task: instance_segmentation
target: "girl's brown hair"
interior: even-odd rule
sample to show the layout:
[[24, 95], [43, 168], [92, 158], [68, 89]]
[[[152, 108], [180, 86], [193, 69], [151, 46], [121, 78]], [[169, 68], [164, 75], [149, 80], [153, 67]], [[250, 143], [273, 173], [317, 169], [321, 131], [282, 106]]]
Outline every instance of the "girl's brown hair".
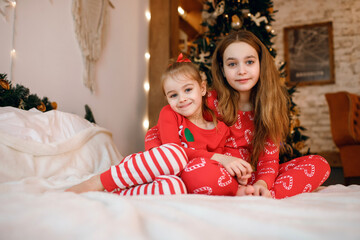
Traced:
[[[162, 89], [165, 96], [164, 86], [164, 82], [169, 78], [180, 81], [185, 78], [187, 79], [191, 79], [195, 81], [201, 86], [202, 82], [207, 81], [202, 79], [200, 73], [198, 69], [193, 63], [189, 62], [172, 62], [167, 68], [163, 74], [161, 78], [161, 81]], [[206, 116], [206, 119], [211, 118], [216, 127], [217, 121], [217, 120], [214, 113], [208, 106], [206, 101], [208, 92], [207, 90], [206, 93], [202, 98], [202, 107], [203, 115]], [[206, 87], [207, 89], [207, 84]]]
[[229, 126], [233, 125], [236, 121], [239, 108], [240, 93], [231, 87], [228, 83], [223, 73], [223, 58], [224, 52], [229, 45], [235, 42], [244, 42], [250, 45], [257, 51], [260, 63], [260, 73], [259, 80], [255, 86], [251, 89], [250, 100], [254, 110], [254, 122], [255, 128], [252, 143], [253, 148], [251, 164], [256, 167], [259, 156], [263, 152], [266, 141], [270, 140], [280, 148], [280, 141], [284, 140], [289, 130], [289, 124], [288, 109], [289, 97], [287, 91], [280, 80], [280, 75], [275, 65], [273, 58], [263, 43], [251, 32], [244, 30], [240, 30], [231, 33], [219, 42], [212, 58], [212, 68], [213, 86], [217, 92], [218, 96], [218, 107], [222, 116], [222, 120]]

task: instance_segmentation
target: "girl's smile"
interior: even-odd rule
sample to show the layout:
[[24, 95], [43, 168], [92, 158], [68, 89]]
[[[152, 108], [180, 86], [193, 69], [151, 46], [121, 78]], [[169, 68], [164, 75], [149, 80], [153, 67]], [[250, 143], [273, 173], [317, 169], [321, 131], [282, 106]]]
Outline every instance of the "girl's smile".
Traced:
[[245, 83], [249, 81], [251, 79], [247, 78], [246, 79], [242, 79], [236, 80], [234, 81], [241, 83]]
[[184, 109], [192, 104], [191, 101], [190, 103], [184, 104], [178, 106], [179, 108]]

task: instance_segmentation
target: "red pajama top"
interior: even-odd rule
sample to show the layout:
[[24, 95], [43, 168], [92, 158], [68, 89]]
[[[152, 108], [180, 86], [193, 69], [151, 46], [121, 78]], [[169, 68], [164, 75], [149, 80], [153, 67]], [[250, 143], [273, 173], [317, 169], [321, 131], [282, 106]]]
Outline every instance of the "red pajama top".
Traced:
[[200, 157], [211, 158], [216, 153], [223, 153], [224, 151], [226, 141], [229, 137], [230, 131], [226, 124], [220, 121], [219, 120], [216, 128], [209, 130], [200, 128], [183, 116], [177, 113], [171, 109], [170, 105], [166, 105], [161, 111], [159, 117], [157, 126], [154, 127], [148, 131], [145, 141], [145, 149], [150, 149], [158, 145], [159, 141], [162, 144], [171, 143], [175, 143], [183, 146], [186, 153], [189, 159]]
[[[250, 157], [252, 152], [252, 145], [251, 143], [253, 135], [254, 129], [254, 112], [252, 111], [245, 112], [241, 111], [238, 111], [237, 120], [235, 124], [230, 127], [230, 137], [226, 145], [226, 149], [228, 153], [235, 157], [239, 157], [249, 162], [251, 161]], [[273, 186], [275, 179], [278, 175], [279, 163], [279, 150], [277, 146], [270, 141], [267, 141], [263, 151], [260, 155], [258, 161], [257, 167], [256, 180], [263, 180], [266, 182], [269, 189]], [[211, 109], [215, 111], [216, 115], [221, 118], [218, 109], [218, 105], [217, 94], [215, 91], [211, 91], [208, 95], [208, 104]]]

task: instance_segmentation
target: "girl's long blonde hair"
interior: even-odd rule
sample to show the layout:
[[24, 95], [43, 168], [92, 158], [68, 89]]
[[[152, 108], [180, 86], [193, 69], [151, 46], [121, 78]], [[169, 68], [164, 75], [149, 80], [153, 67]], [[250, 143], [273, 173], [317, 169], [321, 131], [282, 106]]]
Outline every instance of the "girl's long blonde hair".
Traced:
[[257, 51], [260, 63], [260, 75], [259, 80], [255, 86], [251, 89], [250, 100], [254, 110], [254, 133], [252, 143], [253, 148], [252, 151], [251, 162], [254, 167], [257, 165], [258, 158], [263, 151], [266, 141], [270, 140], [279, 147], [281, 141], [285, 139], [289, 130], [289, 122], [288, 111], [289, 97], [285, 86], [281, 84], [279, 72], [276, 67], [273, 58], [263, 43], [251, 32], [244, 30], [240, 30], [231, 33], [219, 42], [212, 58], [212, 68], [213, 86], [217, 92], [218, 96], [218, 107], [222, 116], [222, 120], [229, 126], [233, 125], [237, 120], [238, 109], [240, 98], [240, 93], [231, 87], [228, 83], [223, 73], [223, 57], [225, 49], [231, 44], [235, 42], [244, 42], [250, 45]]

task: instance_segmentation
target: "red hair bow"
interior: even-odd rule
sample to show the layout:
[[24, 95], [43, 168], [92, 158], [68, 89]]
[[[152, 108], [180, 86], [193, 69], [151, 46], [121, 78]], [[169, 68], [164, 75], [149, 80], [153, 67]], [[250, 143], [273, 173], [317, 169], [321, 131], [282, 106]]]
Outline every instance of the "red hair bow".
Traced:
[[180, 53], [178, 57], [176, 62], [191, 62], [188, 58], [184, 57], [182, 53]]

